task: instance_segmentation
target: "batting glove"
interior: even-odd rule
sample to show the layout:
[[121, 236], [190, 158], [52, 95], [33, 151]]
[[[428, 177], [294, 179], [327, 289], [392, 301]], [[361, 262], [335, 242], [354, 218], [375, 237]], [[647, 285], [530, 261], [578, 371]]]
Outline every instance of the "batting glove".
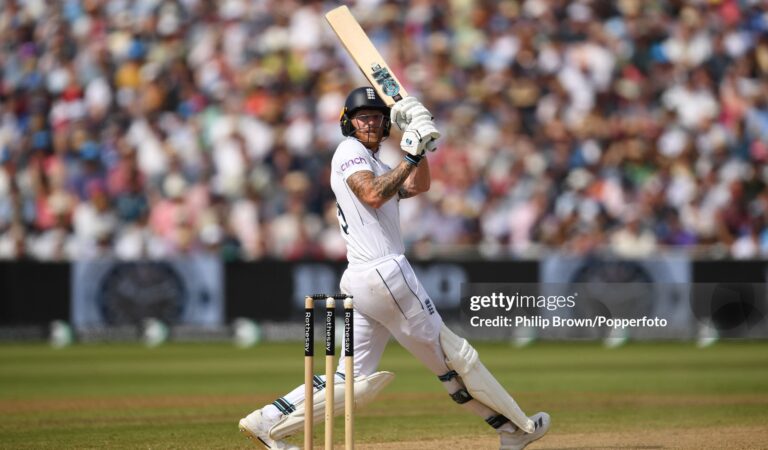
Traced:
[[432, 120], [425, 116], [421, 116], [414, 119], [407, 127], [403, 134], [400, 145], [403, 150], [413, 156], [421, 156], [426, 148], [433, 152], [436, 148], [435, 140], [440, 137], [440, 133], [436, 128]]
[[406, 130], [413, 120], [420, 117], [425, 117], [431, 120], [433, 115], [414, 97], [407, 97], [397, 103], [391, 108], [390, 115], [391, 122], [396, 124], [400, 130]]

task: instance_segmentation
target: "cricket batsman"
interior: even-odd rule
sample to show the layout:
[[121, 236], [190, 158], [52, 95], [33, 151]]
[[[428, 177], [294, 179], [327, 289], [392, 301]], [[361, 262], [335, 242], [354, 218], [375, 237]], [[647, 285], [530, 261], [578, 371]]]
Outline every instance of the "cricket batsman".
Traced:
[[[472, 345], [446, 327], [433, 303], [405, 257], [399, 217], [399, 201], [426, 192], [430, 186], [430, 171], [426, 151], [436, 151], [439, 134], [431, 114], [415, 97], [406, 97], [389, 109], [372, 87], [360, 87], [348, 94], [340, 120], [341, 132], [346, 138], [338, 146], [332, 159], [331, 185], [336, 198], [340, 232], [346, 241], [348, 266], [341, 279], [340, 288], [343, 293], [355, 296], [354, 356], [355, 406], [366, 404], [392, 380], [393, 373], [376, 371], [390, 334], [434, 373], [454, 401], [489, 424], [500, 436], [500, 450], [521, 449], [544, 435], [550, 427], [550, 416], [543, 411], [528, 417], [482, 363]], [[282, 440], [303, 429], [305, 397], [303, 385], [240, 420], [239, 430], [270, 449], [298, 449]], [[389, 136], [392, 122], [402, 131], [401, 147], [404, 157], [393, 169], [379, 159], [380, 144]], [[325, 376], [314, 376], [314, 420], [323, 420]], [[351, 376], [344, 371], [343, 358], [339, 363], [334, 381], [337, 414], [343, 413], [344, 376]]]

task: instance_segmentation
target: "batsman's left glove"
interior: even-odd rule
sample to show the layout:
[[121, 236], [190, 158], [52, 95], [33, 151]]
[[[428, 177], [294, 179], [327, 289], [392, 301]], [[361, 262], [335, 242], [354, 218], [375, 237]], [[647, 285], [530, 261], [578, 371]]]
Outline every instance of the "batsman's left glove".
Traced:
[[417, 118], [425, 117], [431, 120], [433, 118], [430, 112], [414, 97], [407, 97], [398, 102], [391, 108], [390, 115], [391, 122], [396, 124], [399, 129], [404, 131]]

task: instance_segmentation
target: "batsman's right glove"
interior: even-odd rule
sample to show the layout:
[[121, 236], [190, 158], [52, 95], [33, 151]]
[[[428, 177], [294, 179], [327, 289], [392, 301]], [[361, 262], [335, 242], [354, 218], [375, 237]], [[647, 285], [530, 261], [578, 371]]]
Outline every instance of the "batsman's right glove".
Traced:
[[404, 132], [400, 144], [402, 150], [414, 156], [422, 156], [425, 150], [435, 151], [436, 147], [436, 140], [440, 137], [440, 133], [436, 128], [433, 121], [426, 116], [420, 116], [413, 119]]

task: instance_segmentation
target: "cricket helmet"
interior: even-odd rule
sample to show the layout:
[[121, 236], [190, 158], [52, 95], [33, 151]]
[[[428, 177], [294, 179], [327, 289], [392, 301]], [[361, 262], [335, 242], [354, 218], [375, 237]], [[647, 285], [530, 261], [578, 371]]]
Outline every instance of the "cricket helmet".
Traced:
[[372, 87], [359, 87], [350, 92], [346, 99], [344, 108], [341, 114], [340, 121], [341, 129], [343, 136], [352, 136], [355, 131], [351, 121], [352, 114], [361, 109], [369, 109], [380, 110], [384, 115], [384, 119], [382, 125], [383, 129], [383, 133], [382, 137], [387, 137], [390, 133], [391, 122], [389, 116], [390, 109], [379, 96]]

